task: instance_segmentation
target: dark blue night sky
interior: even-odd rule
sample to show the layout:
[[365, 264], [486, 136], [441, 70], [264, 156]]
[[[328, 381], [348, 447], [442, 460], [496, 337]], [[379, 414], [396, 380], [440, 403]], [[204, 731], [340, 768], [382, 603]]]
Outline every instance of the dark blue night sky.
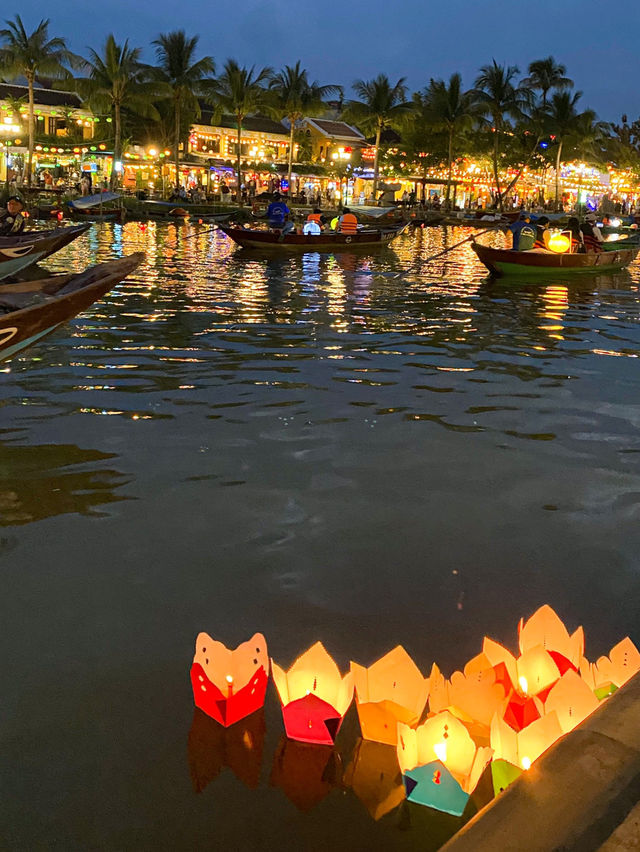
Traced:
[[145, 59], [153, 59], [148, 43], [157, 33], [179, 28], [200, 33], [202, 50], [213, 55], [218, 65], [231, 55], [244, 64], [282, 66], [300, 59], [318, 81], [350, 84], [354, 78], [368, 78], [384, 72], [394, 79], [405, 75], [412, 90], [423, 87], [431, 77], [445, 77], [459, 69], [467, 86], [472, 84], [479, 66], [495, 58], [499, 61], [518, 65], [523, 72], [530, 61], [550, 54], [567, 65], [568, 73], [584, 93], [581, 105], [595, 108], [603, 120], [618, 120], [623, 111], [632, 119], [640, 116], [638, 28], [640, 24], [639, 0], [619, 0], [614, 4], [584, 0], [580, 3], [557, 0], [518, 3], [501, 0], [441, 0], [437, 3], [415, 0], [200, 0], [180, 3], [175, 0], [105, 0], [101, 3], [88, 3], [84, 0], [62, 0], [56, 4], [42, 4], [41, 0], [4, 1], [2, 18], [20, 12], [30, 29], [44, 16], [51, 17], [52, 33], [66, 36], [70, 47], [77, 52], [100, 45], [108, 32], [145, 48]]

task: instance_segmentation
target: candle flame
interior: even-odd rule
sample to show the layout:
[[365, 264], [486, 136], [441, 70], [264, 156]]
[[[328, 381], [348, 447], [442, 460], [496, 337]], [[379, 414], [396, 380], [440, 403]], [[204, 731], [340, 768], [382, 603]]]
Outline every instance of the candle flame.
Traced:
[[519, 678], [519, 684], [521, 689], [524, 694], [527, 694], [528, 690], [528, 682], [526, 678], [527, 677], [521, 676]]
[[441, 762], [445, 763], [446, 761], [447, 753], [446, 742], [434, 744], [433, 748], [436, 755]]
[[525, 771], [529, 769], [531, 765], [531, 760], [527, 757], [526, 756], [521, 759], [521, 764], [523, 768]]
[[227, 680], [228, 684], [232, 684], [233, 682], [233, 678], [231, 675], [227, 675], [226, 678], [226, 682]]

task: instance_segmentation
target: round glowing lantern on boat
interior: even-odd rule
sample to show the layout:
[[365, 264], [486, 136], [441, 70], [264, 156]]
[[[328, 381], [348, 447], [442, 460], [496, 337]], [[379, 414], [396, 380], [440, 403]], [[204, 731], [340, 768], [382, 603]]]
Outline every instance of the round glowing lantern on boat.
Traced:
[[571, 239], [567, 234], [560, 232], [555, 232], [550, 235], [547, 246], [552, 252], [561, 254], [568, 252], [571, 246]]

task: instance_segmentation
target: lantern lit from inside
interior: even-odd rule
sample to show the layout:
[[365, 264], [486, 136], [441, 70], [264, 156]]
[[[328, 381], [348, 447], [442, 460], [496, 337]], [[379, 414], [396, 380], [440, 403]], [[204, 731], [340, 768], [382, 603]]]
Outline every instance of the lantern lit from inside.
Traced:
[[321, 643], [317, 642], [294, 662], [287, 673], [272, 660], [272, 674], [280, 698], [286, 733], [289, 738], [309, 743], [333, 744], [345, 714], [353, 698], [353, 675], [349, 673], [342, 677], [335, 662]]
[[567, 670], [569, 663], [576, 671], [584, 654], [584, 632], [581, 626], [571, 635], [559, 617], [549, 605], [544, 605], [537, 610], [526, 622], [521, 618], [518, 629], [518, 640], [520, 653], [523, 654], [539, 646], [548, 651], [562, 674]]
[[494, 714], [502, 709], [508, 689], [500, 679], [500, 671], [493, 668], [482, 654], [468, 662], [463, 672], [457, 671], [453, 673], [450, 680], [445, 679], [434, 663], [430, 677], [429, 707], [431, 712], [437, 713], [447, 709], [466, 724], [467, 728], [475, 735], [488, 737], [488, 730]]
[[412, 726], [418, 722], [426, 704], [429, 688], [429, 679], [424, 678], [411, 658], [402, 646], [397, 646], [367, 669], [351, 661], [351, 666], [356, 694], [356, 703], [363, 739], [395, 745], [397, 741], [397, 725], [399, 721]]
[[579, 724], [599, 706], [599, 700], [583, 679], [576, 672], [569, 670], [563, 676], [551, 689], [544, 703], [544, 714], [555, 712], [564, 733], [569, 732]]
[[563, 731], [556, 712], [550, 712], [518, 732], [514, 731], [497, 713], [491, 723], [490, 742], [493, 751], [492, 774], [494, 789], [496, 795], [524, 771], [528, 770], [537, 758], [562, 736]]
[[405, 786], [407, 799], [455, 815], [461, 815], [486, 766], [491, 759], [492, 749], [487, 747], [477, 748], [464, 724], [447, 710], [430, 718], [415, 730], [399, 722], [398, 727], [397, 755]]
[[561, 232], [552, 232], [547, 241], [547, 246], [552, 252], [561, 254], [568, 252], [571, 246], [571, 237]]
[[560, 678], [560, 671], [550, 652], [546, 650], [542, 644], [529, 648], [516, 659], [508, 650], [498, 643], [485, 637], [483, 644], [483, 653], [493, 667], [504, 664], [514, 689], [524, 696], [534, 696], [548, 688]]
[[630, 678], [640, 670], [640, 653], [630, 638], [627, 637], [613, 647], [608, 656], [600, 657], [594, 665], [583, 659], [580, 664], [580, 673], [583, 678], [599, 698], [604, 697], [627, 682]]
[[231, 650], [221, 643], [212, 639], [207, 633], [200, 633], [197, 638], [194, 658], [191, 670], [191, 680], [195, 704], [205, 713], [223, 725], [228, 726], [247, 716], [263, 706], [268, 678], [268, 657], [266, 640], [262, 634], [257, 633], [247, 642], [240, 644], [235, 650]]

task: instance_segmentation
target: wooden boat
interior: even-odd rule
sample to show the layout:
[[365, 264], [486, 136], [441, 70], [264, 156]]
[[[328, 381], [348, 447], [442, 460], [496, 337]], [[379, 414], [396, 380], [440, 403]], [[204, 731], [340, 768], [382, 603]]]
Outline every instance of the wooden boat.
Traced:
[[90, 306], [135, 269], [145, 257], [144, 253], [138, 252], [127, 257], [97, 265], [79, 274], [60, 275], [44, 279], [0, 286], [0, 361], [8, 359], [32, 345]]
[[406, 228], [405, 224], [374, 229], [362, 229], [353, 234], [344, 234], [331, 231], [325, 231], [317, 235], [307, 235], [295, 233], [284, 235], [274, 231], [244, 228], [236, 225], [227, 225], [219, 224], [218, 229], [239, 245], [246, 248], [258, 248], [271, 250], [328, 252], [381, 247], [386, 246]]
[[554, 274], [568, 274], [595, 273], [603, 270], [612, 271], [622, 269], [630, 265], [640, 250], [640, 247], [635, 247], [589, 254], [569, 253], [560, 254], [541, 250], [519, 251], [492, 248], [473, 241], [472, 247], [481, 262], [496, 276], [509, 275], [547, 277]]
[[0, 279], [8, 277], [54, 253], [71, 242], [90, 228], [89, 223], [77, 226], [54, 229], [55, 230], [28, 231], [15, 236], [0, 237]]

